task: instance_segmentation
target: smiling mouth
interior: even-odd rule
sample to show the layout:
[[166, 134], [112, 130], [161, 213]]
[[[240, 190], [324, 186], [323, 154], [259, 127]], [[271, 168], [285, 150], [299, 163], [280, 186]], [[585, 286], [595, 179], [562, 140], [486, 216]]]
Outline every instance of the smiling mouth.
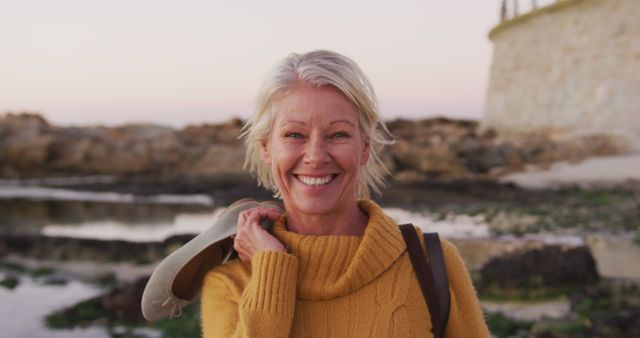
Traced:
[[335, 174], [331, 174], [325, 176], [319, 177], [315, 177], [300, 175], [294, 175], [299, 181], [308, 186], [316, 187], [321, 186], [327, 184], [334, 179], [337, 175]]

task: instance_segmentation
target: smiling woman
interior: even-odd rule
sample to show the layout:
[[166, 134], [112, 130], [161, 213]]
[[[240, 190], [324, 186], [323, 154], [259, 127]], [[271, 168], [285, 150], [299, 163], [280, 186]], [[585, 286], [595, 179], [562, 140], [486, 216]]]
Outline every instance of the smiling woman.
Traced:
[[[316, 88], [309, 85], [299, 85], [274, 103], [273, 109], [278, 112], [275, 118], [274, 127], [269, 138], [262, 141], [261, 146], [262, 159], [271, 169], [276, 185], [288, 211], [288, 224], [291, 231], [302, 230], [305, 215], [320, 215], [329, 222], [333, 218], [344, 222], [331, 222], [337, 225], [350, 224], [344, 229], [326, 227], [327, 221], [318, 219], [316, 223], [318, 228], [310, 228], [307, 222], [307, 234], [342, 234], [362, 235], [366, 219], [357, 207], [355, 193], [359, 168], [367, 162], [369, 155], [369, 143], [358, 127], [358, 111], [342, 94], [332, 87], [327, 86]], [[355, 229], [350, 221], [352, 218], [362, 220]], [[342, 218], [346, 215], [350, 216], [346, 219]]]
[[[259, 97], [256, 113], [246, 126], [244, 135], [247, 143], [247, 167], [257, 175], [259, 183], [271, 189], [283, 200], [285, 213], [263, 206], [249, 208], [239, 213], [234, 247], [241, 258], [216, 267], [206, 275], [202, 292], [201, 322], [204, 337], [431, 337], [431, 316], [423, 298], [398, 225], [368, 198], [370, 190], [380, 192], [385, 170], [376, 151], [379, 146], [391, 143], [391, 136], [379, 117], [374, 91], [365, 75], [353, 61], [337, 53], [326, 51], [315, 51], [300, 55], [292, 54], [283, 61], [270, 76]], [[450, 283], [451, 306], [444, 337], [490, 337], [471, 280], [457, 251], [451, 243], [443, 241], [444, 258]], [[275, 221], [271, 234], [259, 225], [266, 219]]]

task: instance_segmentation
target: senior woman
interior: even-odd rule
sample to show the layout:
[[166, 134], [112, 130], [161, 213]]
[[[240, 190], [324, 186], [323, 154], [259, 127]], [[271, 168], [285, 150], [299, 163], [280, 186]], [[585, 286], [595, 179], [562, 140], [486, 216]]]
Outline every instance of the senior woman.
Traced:
[[[239, 216], [234, 246], [240, 258], [216, 267], [206, 275], [201, 296], [201, 316], [203, 337], [432, 337], [430, 317], [398, 226], [378, 205], [367, 199], [370, 191], [379, 192], [383, 184], [383, 165], [376, 151], [379, 146], [390, 143], [391, 136], [379, 116], [374, 91], [366, 76], [353, 61], [339, 54], [328, 51], [314, 51], [304, 54], [293, 54], [282, 61], [270, 75], [258, 97], [256, 112], [246, 125], [244, 135], [247, 147], [246, 163], [261, 184], [271, 189], [283, 201], [285, 213], [280, 214], [272, 208], [258, 207], [243, 211]], [[445, 337], [489, 337], [476, 294], [463, 262], [452, 243], [443, 240], [443, 248], [450, 286], [451, 306]], [[275, 220], [271, 234], [259, 226], [262, 219]]]

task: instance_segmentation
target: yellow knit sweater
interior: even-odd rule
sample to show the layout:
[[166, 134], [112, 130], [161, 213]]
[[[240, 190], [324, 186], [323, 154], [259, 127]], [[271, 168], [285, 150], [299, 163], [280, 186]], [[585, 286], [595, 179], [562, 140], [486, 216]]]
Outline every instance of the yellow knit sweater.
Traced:
[[[206, 275], [201, 298], [201, 320], [203, 337], [432, 337], [430, 316], [414, 272], [400, 231], [396, 223], [382, 212], [381, 208], [371, 201], [359, 201], [359, 207], [370, 217], [363, 237], [349, 236], [307, 236], [286, 231], [284, 215], [274, 226], [273, 233], [286, 247], [289, 253], [263, 251], [255, 254], [250, 266], [237, 260], [216, 267]], [[442, 241], [451, 292], [451, 309], [445, 337], [490, 337], [476, 294], [463, 261], [454, 246], [449, 241]]]

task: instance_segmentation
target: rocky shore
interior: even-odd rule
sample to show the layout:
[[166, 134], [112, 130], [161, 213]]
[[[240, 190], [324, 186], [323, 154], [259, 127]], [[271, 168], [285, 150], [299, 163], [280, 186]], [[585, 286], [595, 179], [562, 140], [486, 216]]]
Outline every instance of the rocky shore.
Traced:
[[[600, 275], [589, 246], [582, 244], [547, 244], [522, 242], [499, 254], [495, 253], [472, 272], [492, 333], [497, 337], [637, 337], [640, 331], [640, 279], [608, 279]], [[112, 265], [113, 271], [103, 271], [98, 275], [85, 275], [84, 279], [105, 289], [102, 294], [50, 313], [46, 318], [47, 326], [53, 329], [70, 329], [99, 325], [106, 326], [109, 331], [123, 331], [118, 337], [147, 337], [135, 331], [142, 327], [150, 327], [161, 331], [163, 337], [197, 336], [199, 332], [198, 305], [194, 304], [186, 308], [183, 316], [177, 319], [169, 319], [147, 324], [141, 316], [139, 304], [151, 265], [149, 259], [156, 261], [190, 238], [185, 236], [180, 238], [173, 238], [161, 243], [129, 243], [118, 241], [97, 241], [60, 238], [56, 240], [32, 237], [31, 240], [3, 237], [0, 246], [9, 252], [0, 252], [0, 270], [5, 276], [0, 282], [0, 287], [15, 288], [24, 274], [41, 279], [45, 283], [66, 284], [69, 280], [70, 262], [64, 263], [70, 256], [75, 260], [101, 263], [110, 262], [127, 263], [140, 267], [136, 277], [123, 280], [117, 271], [123, 266]], [[24, 260], [28, 256], [39, 260]], [[45, 263], [40, 258], [47, 259]]]
[[[611, 188], [591, 189], [571, 188], [529, 191], [491, 181], [433, 181], [389, 189], [390, 196], [383, 204], [428, 209], [439, 212], [445, 218], [450, 214], [480, 215], [490, 229], [491, 237], [453, 239], [471, 271], [492, 331], [496, 337], [637, 337], [640, 327], [640, 271], [633, 266], [640, 256], [639, 216], [640, 206], [634, 197], [640, 192], [638, 185]], [[0, 288], [16, 288], [28, 278], [35, 278], [45, 284], [63, 285], [79, 279], [102, 288], [102, 293], [72, 305], [49, 313], [45, 321], [50, 329], [72, 329], [101, 326], [121, 337], [150, 337], [139, 330], [153, 329], [162, 332], [162, 337], [181, 337], [199, 334], [198, 305], [188, 306], [183, 317], [150, 324], [141, 319], [139, 308], [141, 293], [153, 266], [170, 252], [189, 240], [193, 235], [174, 236], [158, 242], [137, 242], [44, 236], [35, 232], [9, 232], [0, 235]], [[68, 217], [79, 220], [90, 220], [112, 214], [127, 223], [134, 222], [137, 213], [154, 214], [157, 207], [163, 211], [158, 217], [170, 218], [182, 209], [165, 205], [121, 208], [96, 204], [75, 202], [67, 206], [74, 210], [72, 215], [62, 216], [52, 208], [36, 203], [44, 223], [61, 222]], [[26, 212], [17, 204], [8, 204], [2, 212], [15, 218]], [[38, 217], [34, 216], [31, 223], [38, 223]]]
[[[8, 113], [0, 117], [0, 179], [24, 179], [81, 176], [106, 176], [114, 179], [86, 184], [91, 189], [108, 189], [138, 186], [140, 191], [163, 189], [188, 193], [199, 191], [200, 187], [219, 188], [242, 186], [254, 182], [242, 169], [244, 149], [240, 138], [243, 122], [237, 118], [221, 124], [192, 125], [178, 130], [162, 126], [147, 124], [135, 124], [116, 127], [65, 127], [53, 125], [40, 115], [29, 113]], [[577, 139], [564, 139], [541, 133], [506, 137], [498, 135], [491, 130], [481, 130], [477, 122], [442, 118], [433, 118], [416, 121], [400, 120], [389, 121], [387, 125], [396, 139], [395, 144], [382, 150], [381, 156], [396, 181], [402, 183], [418, 182], [433, 178], [492, 178], [521, 169], [530, 164], [544, 165], [558, 161], [577, 161], [591, 156], [613, 154], [622, 150], [623, 146], [607, 136], [594, 135]]]
[[[576, 184], [549, 189], [556, 177], [576, 176], [575, 172], [555, 169], [559, 162], [571, 163], [597, 156], [619, 154], [625, 147], [602, 134], [570, 139], [543, 133], [504, 136], [480, 128], [476, 122], [437, 118], [417, 121], [395, 120], [387, 123], [397, 142], [381, 151], [382, 158], [391, 171], [390, 185], [376, 201], [385, 207], [429, 213], [435, 222], [457, 215], [475, 219], [488, 229], [485, 238], [453, 238], [473, 276], [492, 332], [496, 337], [638, 337], [640, 333], [640, 269], [633, 266], [640, 257], [640, 180], [618, 181], [613, 185], [584, 186]], [[48, 235], [41, 229], [52, 224], [77, 225], [112, 221], [130, 226], [127, 239], [138, 222], [157, 224], [171, 223], [182, 212], [206, 213], [244, 197], [268, 199], [271, 193], [256, 187], [254, 180], [242, 169], [244, 151], [240, 136], [243, 121], [235, 119], [222, 124], [190, 126], [179, 129], [153, 125], [129, 125], [118, 127], [63, 127], [53, 125], [37, 114], [24, 113], [0, 115], [0, 188], [22, 189], [44, 187], [50, 192], [60, 188], [105, 193], [98, 199], [54, 199], [4, 196], [0, 203], [0, 288], [11, 290], [23, 284], [62, 285], [79, 281], [100, 288], [100, 293], [71, 306], [49, 312], [45, 321], [49, 329], [68, 329], [96, 326], [105, 327], [113, 337], [182, 337], [199, 335], [197, 304], [187, 308], [182, 318], [145, 324], [139, 310], [140, 295], [154, 264], [191, 238], [195, 234], [183, 234], [156, 241], [140, 242]], [[156, 203], [160, 194], [201, 194], [208, 203]], [[555, 175], [533, 178], [522, 170], [531, 166]], [[589, 171], [600, 163], [583, 162]]]

